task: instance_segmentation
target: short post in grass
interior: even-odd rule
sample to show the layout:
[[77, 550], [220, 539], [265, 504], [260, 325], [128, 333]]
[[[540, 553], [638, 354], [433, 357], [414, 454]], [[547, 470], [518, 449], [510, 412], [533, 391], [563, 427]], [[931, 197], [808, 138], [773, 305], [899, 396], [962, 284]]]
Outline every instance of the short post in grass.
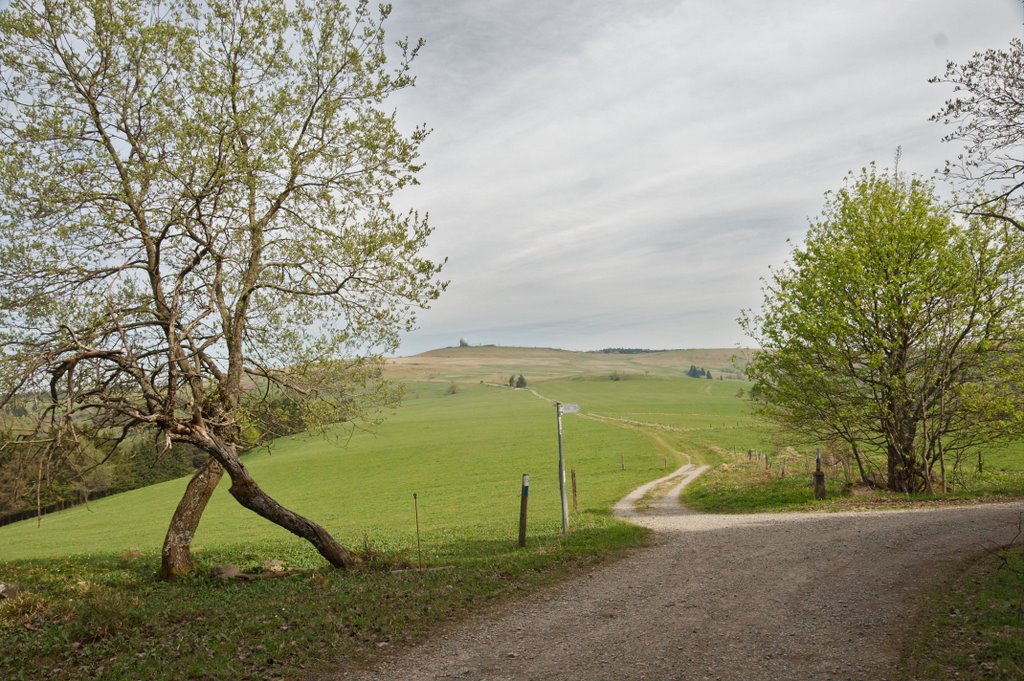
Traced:
[[527, 506], [528, 504], [529, 482], [529, 475], [524, 473], [522, 477], [521, 499], [518, 544], [519, 547], [525, 547], [526, 543]]
[[423, 568], [420, 533], [420, 528], [418, 516], [418, 504], [417, 493], [413, 492], [415, 516], [417, 539], [417, 545], [419, 567], [421, 571]]
[[814, 493], [815, 499], [824, 499], [826, 495], [825, 480], [825, 475], [821, 469], [821, 462], [820, 449], [815, 449], [816, 464], [816, 468], [813, 475], [814, 479]]
[[621, 470], [625, 470], [624, 458], [624, 454], [620, 453], [620, 462]]
[[577, 496], [576, 471], [573, 467], [571, 470], [571, 484], [572, 488], [573, 508], [573, 513], [578, 513]]
[[568, 535], [568, 511], [566, 487], [566, 481], [563, 448], [563, 439], [562, 414], [579, 413], [579, 404], [563, 404], [555, 402], [556, 412], [558, 440], [558, 450], [559, 454], [558, 463], [558, 470], [561, 500], [562, 524], [562, 535]]

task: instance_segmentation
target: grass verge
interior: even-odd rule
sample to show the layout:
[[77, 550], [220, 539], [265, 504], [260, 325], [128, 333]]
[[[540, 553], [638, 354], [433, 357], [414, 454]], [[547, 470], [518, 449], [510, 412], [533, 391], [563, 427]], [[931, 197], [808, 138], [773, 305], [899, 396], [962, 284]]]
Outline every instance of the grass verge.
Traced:
[[962, 572], [933, 590], [909, 645], [901, 678], [908, 680], [919, 679], [968, 681], [997, 680], [1015, 681], [1024, 677], [1024, 550], [1020, 545], [1012, 548], [986, 554], [969, 562]]
[[564, 540], [555, 527], [545, 528], [522, 550], [509, 537], [483, 537], [436, 547], [422, 571], [412, 569], [419, 559], [411, 547], [395, 553], [374, 546], [364, 547], [365, 565], [347, 573], [322, 567], [279, 579], [218, 581], [206, 576], [209, 566], [232, 562], [246, 572], [267, 558], [285, 558], [288, 565], [319, 562], [291, 542], [216, 548], [200, 555], [203, 568], [199, 575], [168, 585], [152, 578], [153, 554], [93, 555], [85, 557], [14, 561], [3, 565], [0, 580], [21, 583], [26, 592], [13, 600], [0, 601], [0, 636], [9, 654], [0, 656], [0, 679], [108, 679], [304, 679], [368, 665], [394, 646], [411, 644], [436, 631], [438, 625], [622, 555], [624, 550], [644, 542], [647, 531], [612, 519], [609, 513], [587, 512], [573, 517], [573, 532]]
[[837, 466], [826, 471], [826, 499], [816, 500], [813, 493], [813, 457], [790, 456], [773, 460], [768, 469], [763, 461], [739, 461], [723, 464], [705, 473], [685, 489], [683, 502], [700, 511], [712, 513], [742, 513], [798, 511], [841, 511], [976, 503], [980, 501], [1009, 501], [1024, 497], [1024, 473], [1017, 471], [995, 471], [972, 475], [960, 490], [944, 495], [910, 495], [874, 490], [853, 482], [852, 476], [846, 476]]

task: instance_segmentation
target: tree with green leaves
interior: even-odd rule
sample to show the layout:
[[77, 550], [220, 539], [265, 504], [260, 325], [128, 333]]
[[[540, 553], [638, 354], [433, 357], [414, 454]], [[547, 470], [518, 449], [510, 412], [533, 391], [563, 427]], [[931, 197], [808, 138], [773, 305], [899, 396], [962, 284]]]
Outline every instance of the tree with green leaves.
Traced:
[[27, 393], [47, 395], [31, 440], [50, 452], [66, 451], [85, 439], [112, 448], [138, 430], [156, 432], [165, 450], [180, 442], [207, 452], [209, 459], [193, 478], [168, 530], [161, 573], [168, 578], [191, 570], [190, 541], [211, 493], [225, 471], [237, 502], [310, 542], [334, 566], [349, 566], [357, 559], [321, 526], [279, 504], [259, 487], [242, 462], [249, 394], [295, 401], [311, 424], [357, 417], [362, 398], [380, 393], [380, 354], [397, 348], [398, 336], [443, 289], [439, 264], [420, 255], [431, 230], [423, 216], [393, 210], [390, 197], [416, 178], [423, 127], [404, 134], [384, 100], [414, 83], [409, 68], [420, 44], [387, 44], [384, 28], [390, 7], [346, 6], [334, 0], [185, 0], [168, 5], [104, 0], [13, 0], [0, 13], [0, 363], [3, 400]]
[[1019, 363], [1024, 317], [1024, 237], [1000, 220], [977, 216], [962, 220], [941, 205], [930, 182], [872, 167], [848, 178], [841, 190], [827, 195], [824, 213], [811, 224], [803, 245], [792, 248], [790, 261], [767, 277], [760, 313], [745, 312], [740, 321], [746, 331], [763, 348], [746, 368], [764, 412], [788, 429], [816, 441], [846, 444], [868, 484], [879, 478], [870, 471], [877, 454], [885, 461], [884, 478], [890, 491], [932, 492], [935, 466], [944, 477], [944, 457], [961, 455], [989, 441], [1023, 432], [1024, 396], [1017, 387], [1024, 378]]

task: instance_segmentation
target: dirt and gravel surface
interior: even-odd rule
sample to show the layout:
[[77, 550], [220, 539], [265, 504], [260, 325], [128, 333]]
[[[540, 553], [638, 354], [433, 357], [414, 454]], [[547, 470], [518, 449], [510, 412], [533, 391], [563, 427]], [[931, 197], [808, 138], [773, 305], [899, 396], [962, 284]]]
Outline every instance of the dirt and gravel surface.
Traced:
[[652, 543], [621, 560], [497, 610], [447, 628], [435, 638], [399, 654], [371, 672], [352, 672], [341, 677], [374, 680], [628, 679], [815, 680], [892, 679], [907, 631], [921, 602], [924, 589], [946, 571], [958, 569], [962, 558], [1008, 542], [1017, 534], [1021, 503], [888, 512], [809, 514], [708, 515], [690, 512], [675, 503], [680, 488], [698, 471], [686, 465], [671, 476], [670, 492], [638, 512], [633, 505], [649, 488], [639, 489], [617, 505], [617, 512], [655, 530]]

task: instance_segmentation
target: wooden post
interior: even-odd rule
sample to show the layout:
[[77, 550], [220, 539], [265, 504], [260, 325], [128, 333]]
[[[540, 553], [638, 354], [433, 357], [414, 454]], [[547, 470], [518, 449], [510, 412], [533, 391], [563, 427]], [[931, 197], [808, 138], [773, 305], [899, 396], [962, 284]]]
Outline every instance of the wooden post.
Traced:
[[816, 449], [816, 469], [813, 475], [814, 481], [814, 495], [815, 499], [824, 499], [826, 496], [825, 479], [825, 475], [821, 470], [821, 464], [820, 449]]
[[420, 528], [418, 516], [418, 506], [417, 493], [413, 493], [416, 524], [418, 557], [420, 570], [424, 569], [423, 568], [420, 535]]
[[576, 476], [575, 469], [571, 467], [571, 485], [572, 489], [573, 509], [573, 513], [578, 513], [577, 498], [577, 491]]
[[518, 547], [525, 547], [526, 543], [526, 532], [527, 514], [529, 479], [528, 474], [523, 474], [522, 478], [521, 501], [519, 526]]
[[620, 452], [620, 461], [621, 469], [623, 470], [625, 469], [624, 460], [624, 454], [621, 454]]
[[826, 498], [825, 475], [822, 471], [817, 471], [813, 474], [814, 480], [814, 498], [820, 500]]

